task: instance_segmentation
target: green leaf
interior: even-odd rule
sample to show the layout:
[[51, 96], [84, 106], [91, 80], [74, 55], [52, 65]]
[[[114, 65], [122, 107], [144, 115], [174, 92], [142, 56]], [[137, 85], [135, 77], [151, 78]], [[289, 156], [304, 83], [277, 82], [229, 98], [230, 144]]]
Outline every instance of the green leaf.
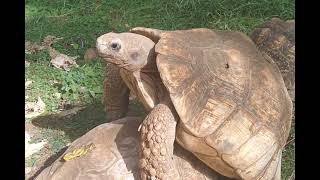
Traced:
[[79, 49], [79, 45], [77, 44], [71, 44], [71, 46], [75, 49]]

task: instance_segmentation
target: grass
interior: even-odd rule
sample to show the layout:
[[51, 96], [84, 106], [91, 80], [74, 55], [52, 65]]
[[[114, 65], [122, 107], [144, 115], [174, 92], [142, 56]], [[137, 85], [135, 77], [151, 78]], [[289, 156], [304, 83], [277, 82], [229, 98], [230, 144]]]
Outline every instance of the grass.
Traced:
[[[26, 14], [25, 18], [26, 32], [25, 36], [26, 41], [41, 42], [48, 34], [64, 38], [52, 46], [60, 52], [72, 56], [79, 56], [77, 62], [80, 66], [67, 72], [54, 68], [50, 65], [50, 57], [47, 51], [41, 51], [35, 54], [26, 54], [26, 59], [30, 62], [30, 66], [26, 68], [26, 79], [34, 81], [26, 91], [27, 101], [36, 101], [39, 95], [46, 104], [46, 115], [31, 121], [39, 127], [41, 132], [38, 137], [32, 137], [40, 139], [45, 138], [49, 141], [50, 154], [56, 153], [72, 141], [99, 124], [103, 123], [104, 112], [100, 102], [102, 95], [103, 63], [98, 60], [86, 64], [82, 58], [86, 49], [95, 46], [95, 41], [98, 36], [110, 31], [122, 32], [137, 26], [142, 26], [170, 30], [203, 27], [225, 30], [235, 30], [244, 32], [248, 34], [257, 26], [269, 19], [276, 16], [286, 20], [295, 18], [294, 10], [295, 6], [295, 0], [184, 0], [166, 0], [162, 1], [148, 0], [127, 1], [123, 0], [94, 0], [90, 1], [80, 0], [57, 0], [53, 1], [31, 0], [26, 0]], [[80, 113], [70, 118], [56, 118], [53, 114], [58, 113], [59, 105], [63, 101], [72, 104], [82, 104], [87, 105], [86, 109]], [[290, 144], [283, 155], [283, 179], [289, 177], [294, 168], [294, 145]], [[25, 163], [30, 166], [36, 164], [36, 154]], [[135, 103], [130, 106], [138, 113], [142, 110]], [[30, 124], [30, 119], [25, 121]]]
[[[41, 95], [42, 100], [46, 103], [48, 112], [52, 112], [57, 111], [58, 105], [60, 100], [59, 95], [63, 99], [68, 101], [71, 103], [89, 103], [93, 101], [96, 96], [101, 97], [102, 93], [101, 83], [103, 80], [103, 68], [101, 62], [97, 62], [90, 64], [86, 64], [81, 66], [75, 70], [68, 72], [59, 70], [51, 67], [48, 61], [40, 58], [34, 59], [37, 61], [30, 64], [26, 72], [26, 77], [33, 81], [27, 94], [29, 97], [28, 101], [35, 101], [38, 95]], [[41, 58], [47, 58], [45, 53]], [[32, 62], [33, 57], [27, 57]], [[82, 88], [82, 91], [78, 91]]]

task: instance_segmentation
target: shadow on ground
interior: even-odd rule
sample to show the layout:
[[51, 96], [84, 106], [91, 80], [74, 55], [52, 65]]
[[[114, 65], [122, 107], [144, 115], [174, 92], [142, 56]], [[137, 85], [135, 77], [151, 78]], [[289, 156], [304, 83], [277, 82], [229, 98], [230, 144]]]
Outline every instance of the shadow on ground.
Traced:
[[60, 130], [64, 132], [66, 137], [73, 141], [81, 136], [96, 126], [107, 122], [105, 113], [103, 109], [103, 105], [98, 103], [88, 105], [81, 107], [72, 107], [68, 109], [57, 114], [52, 114], [45, 116], [41, 116], [36, 118], [32, 120], [32, 124], [35, 126], [47, 129], [53, 129]]
[[[78, 106], [72, 107], [66, 110], [59, 113], [45, 116], [41, 116], [36, 118], [32, 120], [32, 125], [42, 128], [49, 129], [53, 129], [60, 130], [64, 132], [66, 137], [73, 141], [83, 135], [90, 130], [95, 127], [101, 124], [108, 122], [106, 118], [106, 114], [104, 110], [104, 105], [100, 103], [94, 103], [82, 107]], [[129, 105], [129, 109], [128, 116], [141, 116], [145, 114], [142, 105], [134, 100], [132, 100]]]

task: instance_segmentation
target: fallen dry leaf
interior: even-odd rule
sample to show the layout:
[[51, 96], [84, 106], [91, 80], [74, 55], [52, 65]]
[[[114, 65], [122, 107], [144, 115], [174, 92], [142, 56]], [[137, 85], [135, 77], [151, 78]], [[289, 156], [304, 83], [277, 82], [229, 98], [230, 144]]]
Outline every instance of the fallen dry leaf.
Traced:
[[75, 59], [78, 57], [71, 57], [64, 54], [60, 53], [56, 50], [52, 48], [49, 48], [49, 53], [52, 59], [51, 61], [50, 61], [53, 66], [59, 69], [63, 69], [64, 70], [69, 71], [71, 67], [78, 67], [78, 66], [75, 61]]
[[50, 61], [54, 67], [68, 71], [69, 71], [72, 66], [78, 67], [78, 66], [75, 61], [76, 58], [67, 56], [68, 55], [62, 54], [60, 54], [54, 58]]
[[29, 133], [26, 130], [25, 135], [25, 158], [27, 158], [31, 156], [33, 154], [38, 152], [43, 148], [46, 143], [47, 145], [47, 142], [43, 140], [42, 142], [36, 143], [29, 143], [31, 140]]
[[36, 102], [26, 102], [25, 105], [25, 118], [32, 118], [38, 116], [44, 112], [45, 110], [45, 104], [40, 97], [38, 97], [38, 101]]
[[58, 38], [54, 36], [49, 35], [47, 36], [46, 36], [40, 46], [38, 43], [34, 42], [26, 41], [25, 44], [25, 53], [28, 54], [36, 53], [36, 52], [44, 49], [49, 48], [53, 45], [52, 44], [56, 43], [59, 40], [64, 38]]
[[28, 88], [29, 85], [32, 84], [33, 81], [29, 80], [28, 79], [25, 83], [25, 88]]
[[25, 62], [25, 67], [29, 67], [30, 65], [30, 61], [29, 63], [26, 59]]
[[96, 58], [97, 56], [96, 48], [90, 48], [88, 49], [87, 49], [84, 56], [84, 60], [87, 62], [88, 62]]
[[51, 47], [52, 45], [53, 44], [57, 42], [59, 40], [64, 39], [62, 38], [58, 38], [55, 36], [49, 35], [45, 37], [42, 43], [43, 46], [47, 47]]
[[44, 49], [46, 47], [36, 44], [38, 43], [27, 41], [25, 43], [25, 53], [27, 54], [31, 54]]
[[27, 174], [31, 172], [32, 168], [30, 167], [25, 167], [25, 174]]
[[53, 59], [59, 55], [61, 53], [59, 52], [53, 48], [52, 47], [48, 47], [49, 54], [52, 59]]
[[31, 52], [26, 49], [25, 50], [25, 54], [33, 54]]
[[[59, 40], [64, 38], [58, 38], [54, 36], [50, 35], [49, 35], [44, 38], [44, 39], [41, 46], [36, 43], [31, 43], [33, 42], [27, 41], [25, 43], [25, 52], [28, 54], [30, 54], [43, 49], [48, 49], [50, 57], [51, 57], [51, 62], [54, 67], [68, 71], [69, 71], [72, 66], [78, 67], [78, 66], [75, 61], [76, 58], [79, 58], [77, 57], [71, 57], [67, 55], [63, 54], [59, 52], [53, 48], [51, 46]], [[27, 64], [27, 60], [25, 63]]]

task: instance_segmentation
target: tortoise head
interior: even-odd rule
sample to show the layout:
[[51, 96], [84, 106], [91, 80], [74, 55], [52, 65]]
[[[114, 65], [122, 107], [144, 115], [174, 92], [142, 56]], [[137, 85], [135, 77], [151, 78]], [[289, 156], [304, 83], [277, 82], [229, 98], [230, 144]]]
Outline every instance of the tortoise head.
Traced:
[[117, 65], [122, 68], [132, 71], [137, 71], [146, 66], [148, 62], [152, 61], [154, 54], [154, 48], [155, 44], [152, 40], [144, 36], [138, 34], [130, 33], [115, 33], [111, 32], [101, 36], [97, 39], [96, 46], [99, 55], [103, 58], [108, 62], [113, 63]]

